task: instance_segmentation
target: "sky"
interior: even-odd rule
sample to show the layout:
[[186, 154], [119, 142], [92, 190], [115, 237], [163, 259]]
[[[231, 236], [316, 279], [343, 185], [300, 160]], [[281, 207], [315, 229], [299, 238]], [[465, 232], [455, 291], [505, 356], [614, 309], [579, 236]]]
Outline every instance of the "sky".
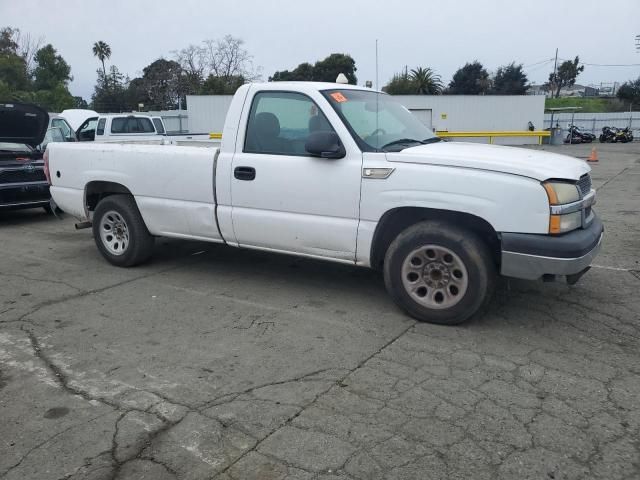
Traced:
[[172, 51], [230, 34], [243, 39], [255, 65], [261, 67], [264, 81], [277, 70], [292, 69], [303, 61], [312, 63], [332, 53], [348, 53], [356, 60], [358, 84], [370, 80], [376, 85], [376, 38], [378, 42], [378, 77], [380, 88], [397, 72], [419, 66], [432, 68], [447, 84], [459, 66], [477, 59], [490, 71], [513, 61], [523, 64], [532, 84], [545, 82], [552, 68], [556, 47], [560, 59], [571, 59], [578, 55], [585, 64], [616, 65], [633, 65], [620, 67], [587, 65], [577, 82], [584, 85], [626, 81], [640, 76], [640, 51], [636, 50], [635, 36], [640, 34], [640, 0], [617, 0], [609, 6], [601, 0], [561, 1], [452, 0], [446, 1], [416, 0], [374, 1], [350, 0], [311, 2], [300, 0], [108, 0], [0, 0], [0, 26], [17, 27], [52, 44], [71, 66], [73, 78], [69, 91], [90, 100], [99, 64], [91, 50], [94, 41], [103, 40], [111, 46], [112, 56], [108, 62], [132, 78], [140, 76], [143, 68], [158, 58], [172, 58]]

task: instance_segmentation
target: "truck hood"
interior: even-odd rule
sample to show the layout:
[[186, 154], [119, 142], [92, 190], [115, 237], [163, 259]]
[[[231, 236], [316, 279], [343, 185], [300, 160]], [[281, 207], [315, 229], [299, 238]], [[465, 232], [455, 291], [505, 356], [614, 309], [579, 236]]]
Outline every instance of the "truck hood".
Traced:
[[537, 150], [483, 144], [460, 142], [440, 142], [408, 148], [398, 152], [390, 152], [386, 154], [388, 161], [394, 162], [449, 166], [493, 171], [529, 177], [542, 181], [549, 179], [563, 179], [578, 180], [581, 176], [590, 171], [590, 167], [583, 161], [569, 156]]
[[33, 104], [17, 103], [0, 103], [0, 142], [23, 144], [28, 145], [34, 148], [38, 145], [42, 143], [48, 127], [49, 117], [48, 113], [41, 108]]

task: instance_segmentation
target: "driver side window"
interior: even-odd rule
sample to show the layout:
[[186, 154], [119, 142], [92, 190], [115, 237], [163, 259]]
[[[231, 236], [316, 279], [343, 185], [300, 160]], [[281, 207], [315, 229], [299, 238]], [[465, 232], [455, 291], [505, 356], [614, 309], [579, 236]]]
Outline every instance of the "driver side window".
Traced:
[[255, 153], [306, 156], [310, 155], [305, 151], [305, 144], [310, 134], [323, 131], [328, 132], [334, 131], [326, 117], [314, 102], [308, 97], [300, 93], [284, 92], [260, 92], [254, 96], [249, 116], [244, 148], [244, 152]]
[[81, 128], [79, 132], [79, 141], [94, 141], [96, 126], [99, 118], [92, 118], [85, 123]]

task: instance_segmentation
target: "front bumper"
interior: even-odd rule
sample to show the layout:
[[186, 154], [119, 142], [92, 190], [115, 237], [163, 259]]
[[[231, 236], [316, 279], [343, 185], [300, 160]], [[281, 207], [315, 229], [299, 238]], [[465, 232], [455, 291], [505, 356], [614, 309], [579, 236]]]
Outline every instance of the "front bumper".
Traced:
[[501, 235], [502, 248], [501, 261], [501, 275], [530, 280], [540, 279], [543, 275], [574, 275], [582, 272], [589, 267], [601, 249], [604, 227], [598, 217], [594, 215], [593, 222], [586, 228], [573, 231], [560, 236], [528, 234], [505, 233]]
[[50, 197], [48, 182], [36, 182], [16, 183], [0, 184], [0, 209], [7, 209], [34, 208], [48, 205]]

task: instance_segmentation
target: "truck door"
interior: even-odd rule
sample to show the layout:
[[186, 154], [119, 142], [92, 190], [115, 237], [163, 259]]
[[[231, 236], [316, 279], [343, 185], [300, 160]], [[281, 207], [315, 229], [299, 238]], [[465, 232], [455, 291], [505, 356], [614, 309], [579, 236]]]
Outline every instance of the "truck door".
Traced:
[[[265, 90], [257, 92], [246, 105], [251, 105], [241, 118], [240, 129], [246, 131], [239, 133], [232, 165], [231, 191], [233, 229], [238, 245], [331, 258], [339, 260], [355, 261], [356, 237], [358, 227], [362, 155], [345, 128], [327, 103], [325, 113], [319, 105], [327, 102], [318, 94], [317, 101], [302, 93]], [[305, 142], [310, 133], [318, 131], [334, 131], [339, 135], [347, 151], [346, 157], [339, 159], [314, 158], [305, 151]]]

